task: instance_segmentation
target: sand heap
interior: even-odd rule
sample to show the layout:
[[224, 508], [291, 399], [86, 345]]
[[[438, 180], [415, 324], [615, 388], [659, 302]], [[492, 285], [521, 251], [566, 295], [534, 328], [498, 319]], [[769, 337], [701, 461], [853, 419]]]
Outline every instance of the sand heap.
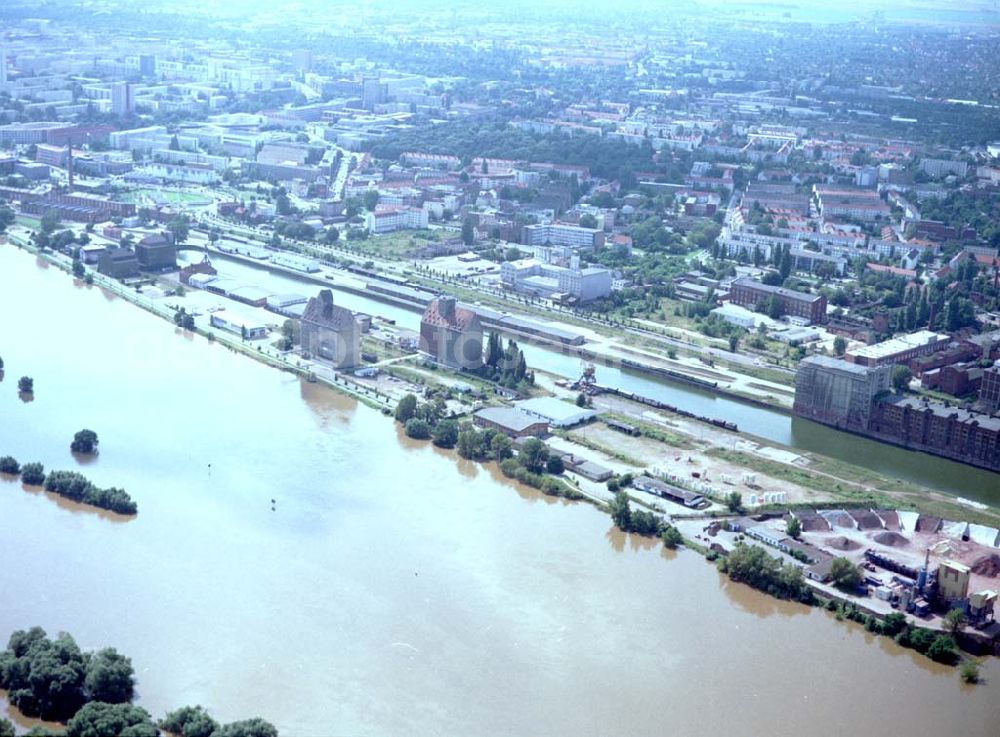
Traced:
[[861, 544], [842, 536], [838, 536], [827, 541], [827, 546], [833, 549], [844, 551], [853, 551], [861, 548]]
[[981, 557], [976, 560], [971, 567], [972, 572], [977, 575], [993, 578], [1000, 576], [1000, 555], [994, 554], [989, 554]]
[[884, 531], [875, 535], [873, 539], [877, 543], [891, 547], [906, 547], [910, 544], [908, 539], [899, 533], [892, 531]]

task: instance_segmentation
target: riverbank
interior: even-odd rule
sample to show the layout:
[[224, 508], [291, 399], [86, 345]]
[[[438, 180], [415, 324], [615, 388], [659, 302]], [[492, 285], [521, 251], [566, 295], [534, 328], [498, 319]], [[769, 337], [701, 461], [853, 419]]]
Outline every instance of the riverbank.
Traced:
[[[727, 517], [699, 518], [695, 517], [676, 523], [683, 536], [683, 544], [726, 573], [728, 558], [736, 552], [742, 560], [739, 569], [729, 576], [779, 599], [793, 599], [810, 606], [817, 606], [835, 614], [838, 622], [846, 620], [862, 624], [867, 632], [892, 638], [898, 644], [915, 650], [933, 660], [954, 666], [977, 662], [973, 656], [1000, 655], [1000, 626], [994, 622], [979, 630], [964, 627], [953, 628], [941, 612], [919, 618], [899, 610], [888, 602], [867, 594], [863, 596], [840, 589], [833, 583], [808, 576], [789, 577], [781, 573], [783, 567], [796, 566], [796, 559], [752, 536], [744, 535], [741, 525], [745, 518], [731, 516]], [[757, 563], [750, 569], [744, 567], [748, 553], [754, 549], [771, 560], [770, 564]], [[791, 581], [795, 584], [790, 591], [782, 587], [782, 581]], [[814, 557], [820, 554], [812, 547]], [[935, 638], [939, 643], [932, 647]]]
[[[995, 484], [994, 474], [936, 456], [904, 450], [842, 432], [774, 410], [753, 401], [737, 401], [714, 391], [701, 389], [684, 383], [670, 382], [648, 375], [619, 368], [612, 360], [610, 365], [598, 364], [598, 381], [634, 394], [650, 397], [702, 416], [719, 418], [736, 423], [744, 434], [749, 431], [766, 445], [776, 443], [804, 456], [825, 456], [872, 470], [886, 478], [898, 478], [950, 494], [996, 505], [1000, 503], [1000, 494], [992, 491]], [[578, 377], [589, 354], [585, 352], [583, 358], [561, 347], [546, 347], [523, 340], [520, 344], [531, 367], [570, 378]], [[284, 278], [244, 264], [224, 259], [216, 264], [224, 276], [277, 291], [298, 291], [302, 282], [296, 277]], [[718, 381], [719, 370], [682, 357], [677, 362], [701, 378]], [[417, 330], [418, 312], [398, 307], [391, 314], [396, 323], [411, 331]], [[763, 395], [777, 392], [791, 404], [791, 395], [755, 381], [744, 385], [743, 390]], [[369, 314], [378, 314], [380, 304], [361, 297], [362, 301], [346, 299], [343, 303]], [[647, 355], [641, 359], [669, 364], [675, 363]], [[625, 352], [619, 357], [634, 357], [633, 353]], [[586, 351], [594, 346], [585, 345], [577, 347]]]
[[[952, 497], [929, 490], [919, 485], [891, 479], [881, 474], [812, 453], [806, 454], [745, 433], [750, 428], [740, 427], [741, 434], [735, 438], [728, 431], [720, 438], [710, 429], [711, 424], [668, 422], [658, 419], [658, 425], [672, 435], [712, 441], [716, 447], [715, 456], [722, 460], [740, 444], [742, 452], [727, 459], [749, 471], [768, 474], [770, 479], [766, 484], [762, 478], [758, 491], [783, 491], [791, 483], [807, 491], [789, 496], [795, 502], [839, 500], [845, 503], [885, 504], [888, 493], [894, 505], [921, 510], [944, 517], [1000, 526], [1000, 516], [995, 509], [984, 511], [959, 504]], [[317, 382], [384, 412], [392, 412], [396, 399], [374, 388], [316, 362], [308, 362], [250, 344], [238, 337], [216, 329], [197, 328], [196, 333], [265, 364]], [[95, 274], [95, 284], [164, 319], [173, 321], [173, 310], [118, 283]], [[42, 254], [46, 261], [68, 271], [68, 260], [51, 254]], [[601, 407], [604, 411], [628, 409], [630, 403], [624, 398], [621, 404]], [[637, 412], [626, 412], [638, 420], [646, 420], [640, 404]], [[622, 455], [620, 450], [611, 447], [608, 452], [610, 456]], [[661, 465], [662, 459], [646, 461], [651, 465]], [[734, 468], [731, 472], [739, 479], [740, 472]], [[673, 452], [678, 446], [674, 445], [665, 452]]]
[[[321, 367], [306, 365], [301, 361], [293, 362], [283, 355], [274, 355], [259, 346], [255, 347], [239, 336], [220, 330], [195, 327], [185, 332], [204, 337], [211, 342], [215, 342], [264, 364], [299, 376], [313, 382], [318, 382], [378, 410], [391, 410], [394, 406], [391, 398], [356, 382], [344, 375]], [[162, 319], [173, 322], [175, 312], [164, 305], [143, 296], [140, 292], [126, 287], [116, 280], [103, 276], [94, 271], [87, 271], [92, 280], [91, 285], [104, 290]], [[72, 276], [70, 265], [67, 259], [50, 252], [42, 253], [30, 243], [9, 237], [17, 248], [42, 259]], [[75, 279], [82, 285], [84, 280]]]

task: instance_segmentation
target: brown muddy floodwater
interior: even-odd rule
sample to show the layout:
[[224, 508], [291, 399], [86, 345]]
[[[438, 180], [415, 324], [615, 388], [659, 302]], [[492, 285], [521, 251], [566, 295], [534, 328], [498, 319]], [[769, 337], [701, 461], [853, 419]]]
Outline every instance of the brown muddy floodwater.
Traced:
[[[667, 554], [660, 546], [613, 532], [608, 517], [588, 505], [558, 502], [515, 487], [489, 469], [401, 437], [389, 419], [363, 406], [207, 343], [94, 288], [75, 286], [70, 277], [7, 245], [0, 246], [0, 353], [7, 365], [0, 391], [0, 452], [55, 468], [78, 468], [67, 447], [75, 430], [89, 426], [101, 435], [100, 457], [79, 469], [99, 484], [124, 486], [139, 503], [139, 517], [122, 522], [0, 479], [0, 638], [32, 624], [73, 633], [83, 648], [114, 646], [132, 657], [138, 676], [139, 703], [157, 717], [182, 704], [202, 704], [223, 721], [261, 714], [291, 737], [466, 735], [935, 735], [996, 736], [1000, 717], [1000, 666], [990, 660], [980, 687], [963, 687], [955, 673], [820, 612], [777, 601], [725, 580], [694, 553]], [[16, 394], [17, 376], [35, 378], [35, 400], [24, 404]]]

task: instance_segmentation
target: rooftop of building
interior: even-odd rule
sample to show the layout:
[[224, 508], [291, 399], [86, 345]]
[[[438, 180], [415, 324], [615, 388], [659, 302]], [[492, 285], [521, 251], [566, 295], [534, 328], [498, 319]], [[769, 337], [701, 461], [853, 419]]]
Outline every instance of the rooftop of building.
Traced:
[[570, 403], [554, 397], [537, 397], [518, 402], [517, 407], [531, 413], [548, 418], [557, 423], [570, 421], [578, 417], [588, 417], [598, 414], [592, 410], [587, 410]]
[[544, 422], [544, 421], [519, 409], [510, 407], [486, 407], [475, 412], [475, 416], [516, 432], [523, 432], [532, 426]]
[[857, 364], [851, 363], [842, 359], [829, 356], [817, 355], [807, 357], [800, 362], [800, 368], [803, 366], [817, 366], [859, 376], [866, 376], [873, 370], [868, 367]]
[[779, 286], [768, 285], [748, 277], [743, 277], [733, 281], [732, 286], [749, 286], [759, 290], [798, 301], [812, 303], [823, 299], [822, 295], [815, 295], [805, 293]]
[[479, 321], [476, 312], [470, 309], [459, 306], [453, 298], [443, 297], [431, 301], [427, 306], [421, 318], [421, 324], [426, 324], [436, 327], [445, 327], [460, 330], [465, 330], [475, 325]]
[[953, 419], [961, 423], [975, 423], [980, 427], [993, 431], [1000, 432], [1000, 417], [976, 412], [966, 409], [950, 406], [940, 402], [931, 401], [915, 396], [893, 395], [882, 401], [918, 412], [929, 413], [937, 417], [945, 419]]
[[353, 313], [348, 309], [334, 304], [332, 290], [325, 289], [320, 291], [319, 295], [310, 299], [302, 315], [302, 321], [336, 330], [340, 330], [353, 325], [355, 321]]
[[900, 336], [878, 343], [853, 349], [847, 352], [851, 356], [873, 359], [884, 358], [892, 355], [949, 339], [949, 335], [936, 333], [928, 330], [922, 330], [909, 334]]

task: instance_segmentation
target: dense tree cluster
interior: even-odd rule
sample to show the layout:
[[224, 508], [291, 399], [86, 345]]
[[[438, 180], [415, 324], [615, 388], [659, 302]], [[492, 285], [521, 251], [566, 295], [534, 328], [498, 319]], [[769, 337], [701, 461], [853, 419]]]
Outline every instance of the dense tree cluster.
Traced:
[[509, 340], [506, 348], [503, 347], [502, 340], [497, 333], [490, 333], [487, 340], [481, 373], [486, 378], [509, 388], [516, 388], [520, 386], [525, 389], [534, 383], [534, 374], [528, 371], [523, 353], [513, 339]]
[[24, 464], [21, 468], [20, 474], [22, 483], [29, 485], [42, 485], [45, 480], [44, 466], [40, 463], [34, 462]]
[[195, 330], [195, 323], [194, 316], [186, 311], [186, 308], [182, 306], [175, 311], [173, 318], [175, 325], [185, 330]]
[[959, 190], [942, 199], [931, 198], [921, 202], [921, 214], [926, 219], [940, 221], [960, 232], [966, 227], [973, 227], [979, 236], [985, 240], [994, 248], [1000, 247], [1000, 199], [986, 192]]
[[133, 515], [137, 513], [137, 505], [124, 490], [117, 488], [99, 488], [80, 473], [72, 471], [53, 471], [46, 475], [43, 464], [37, 462], [27, 463], [21, 467], [13, 457], [6, 456], [0, 460], [0, 471], [7, 473], [20, 473], [22, 483], [36, 486], [44, 484], [46, 490], [63, 496], [73, 501], [91, 505], [125, 515]]
[[97, 433], [88, 429], [83, 429], [75, 433], [71, 446], [71, 452], [88, 454], [96, 452], [99, 441]]
[[67, 723], [65, 733], [66, 737], [159, 737], [159, 731], [147, 710], [129, 703], [108, 703], [93, 701], [83, 706]]
[[501, 461], [511, 457], [513, 453], [511, 440], [503, 433], [490, 428], [479, 430], [470, 424], [465, 424], [460, 427], [457, 442], [457, 450], [460, 456], [469, 460], [486, 461], [492, 460]]
[[454, 420], [445, 417], [447, 410], [444, 400], [438, 397], [431, 401], [419, 403], [415, 395], [407, 393], [398, 403], [395, 412], [395, 419], [402, 424], [408, 437], [415, 439], [431, 439], [435, 445], [445, 448], [453, 448], [459, 440], [459, 426]]
[[547, 495], [562, 497], [569, 499], [582, 499], [583, 495], [574, 488], [563, 481], [545, 473], [548, 459], [547, 451], [542, 444], [545, 460], [540, 464], [537, 459], [543, 454], [530, 450], [525, 456], [523, 446], [516, 458], [510, 458], [500, 461], [499, 468], [506, 477], [516, 480], [526, 485], [540, 490]]
[[96, 486], [80, 473], [72, 471], [51, 471], [45, 479], [45, 486], [46, 490], [56, 493], [73, 501], [79, 502], [126, 515], [133, 515], [137, 513], [137, 505], [123, 489], [111, 487], [107, 488], [101, 488]]
[[[26, 716], [67, 723], [65, 732], [51, 732], [43, 728], [32, 731], [32, 735], [44, 736], [61, 734], [67, 737], [159, 737], [161, 729], [179, 737], [277, 737], [277, 729], [258, 717], [221, 726], [200, 707], [185, 707], [170, 713], [157, 725], [147, 711], [131, 703], [135, 693], [135, 678], [131, 660], [109, 647], [93, 653], [83, 653], [69, 634], [61, 633], [52, 640], [41, 627], [25, 630], [16, 631], [10, 637], [7, 649], [0, 653], [0, 688], [8, 690], [8, 700]], [[14, 734], [8, 723], [0, 718], [0, 737]]]
[[676, 527], [669, 525], [667, 525], [661, 534], [661, 539], [665, 547], [672, 550], [683, 544], [684, 540], [682, 535]]
[[832, 562], [830, 572], [831, 582], [837, 587], [848, 592], [853, 592], [860, 584], [862, 580], [861, 570], [856, 565], [846, 558], [842, 557], [837, 557]]
[[73, 716], [87, 702], [123, 703], [131, 700], [134, 688], [133, 671], [130, 661], [111, 649], [102, 650], [94, 654], [82, 653], [70, 635], [63, 633], [50, 640], [43, 629], [35, 627], [30, 630], [13, 632], [6, 650], [0, 654], [0, 688], [7, 689], [9, 701], [27, 716], [63, 721]]
[[160, 721], [160, 727], [171, 734], [180, 737], [211, 737], [219, 727], [218, 723], [210, 716], [204, 708], [199, 705], [194, 707], [186, 706], [169, 713]]
[[719, 568], [735, 581], [742, 582], [766, 592], [775, 597], [800, 601], [807, 603], [812, 601], [813, 595], [804, 578], [801, 568], [795, 565], [783, 563], [770, 555], [760, 546], [738, 543], [727, 557], [720, 559]]
[[609, 510], [614, 524], [623, 531], [643, 535], [653, 536], [660, 535], [664, 532], [667, 526], [659, 515], [647, 510], [635, 510], [631, 508], [628, 495], [624, 491], [618, 490], [609, 504]]
[[938, 662], [949, 664], [954, 664], [958, 658], [955, 641], [952, 635], [924, 628], [908, 623], [905, 615], [900, 612], [892, 612], [881, 621], [863, 612], [853, 603], [837, 603], [831, 600], [826, 607], [836, 611], [838, 616], [863, 624], [869, 632], [893, 638], [897, 644], [917, 651]]
[[288, 219], [279, 219], [274, 224], [274, 231], [275, 235], [295, 240], [312, 241], [316, 238], [317, 232], [312, 226], [300, 221]]
[[537, 134], [511, 127], [504, 119], [493, 122], [472, 123], [468, 121], [440, 124], [403, 130], [379, 140], [372, 149], [373, 157], [394, 160], [407, 150], [455, 156], [468, 161], [475, 157], [500, 158], [528, 162], [547, 162], [588, 167], [594, 175], [602, 178], [623, 180], [631, 185], [635, 183], [634, 171], [645, 171], [653, 168], [653, 149], [649, 143], [639, 146], [597, 136], [570, 136], [558, 133]]
[[851, 307], [853, 313], [871, 318], [884, 314], [888, 321], [887, 333], [898, 332], [909, 332], [919, 329], [943, 330], [953, 332], [977, 325], [974, 297], [987, 309], [994, 309], [999, 305], [1000, 295], [974, 259], [968, 258], [961, 260], [949, 273], [926, 284], [913, 283], [905, 278], [888, 273], [866, 269], [864, 262], [853, 264], [857, 277], [855, 287], [821, 287], [818, 292], [825, 295], [831, 304], [838, 307]]

